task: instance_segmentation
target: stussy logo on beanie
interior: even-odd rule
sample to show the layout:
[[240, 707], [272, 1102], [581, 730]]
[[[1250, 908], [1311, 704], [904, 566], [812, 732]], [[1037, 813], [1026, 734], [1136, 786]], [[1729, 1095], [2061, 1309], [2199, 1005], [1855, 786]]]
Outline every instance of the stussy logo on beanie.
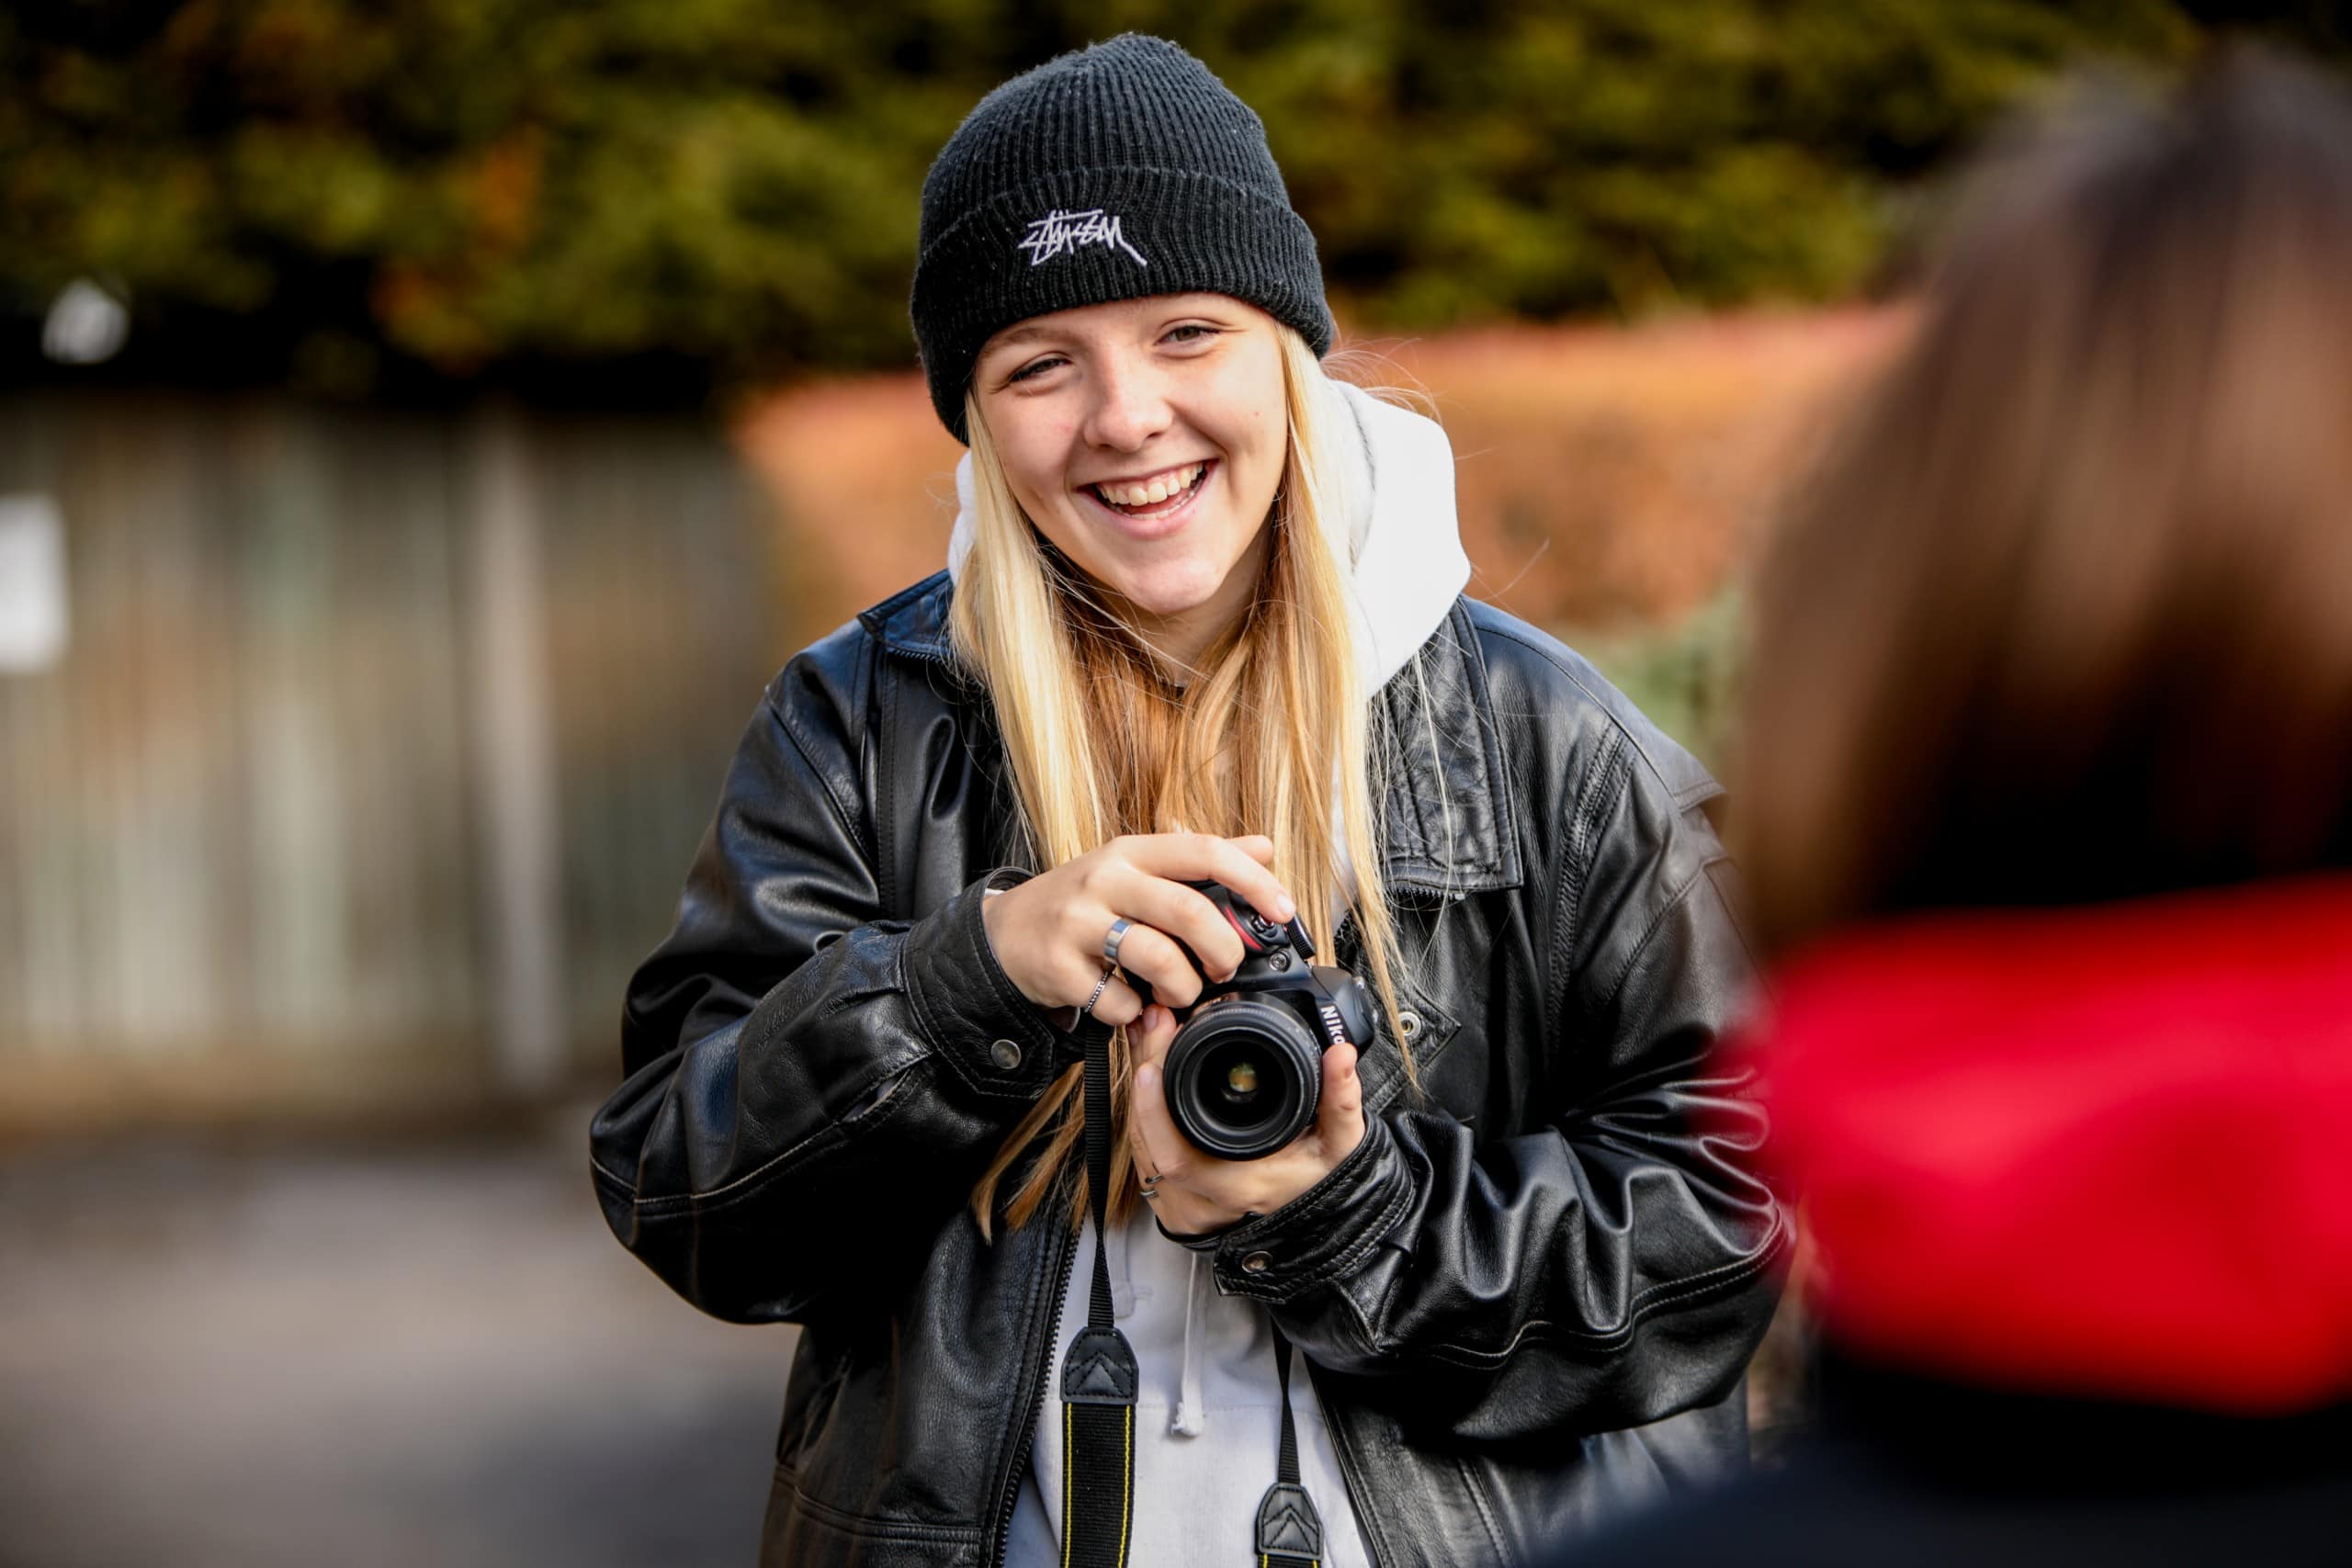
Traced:
[[1032, 267], [1062, 254], [1090, 244], [1123, 250], [1140, 266], [1149, 263], [1124, 238], [1120, 215], [1107, 215], [1102, 208], [1071, 212], [1057, 209], [1031, 223], [1015, 248], [1029, 254]]

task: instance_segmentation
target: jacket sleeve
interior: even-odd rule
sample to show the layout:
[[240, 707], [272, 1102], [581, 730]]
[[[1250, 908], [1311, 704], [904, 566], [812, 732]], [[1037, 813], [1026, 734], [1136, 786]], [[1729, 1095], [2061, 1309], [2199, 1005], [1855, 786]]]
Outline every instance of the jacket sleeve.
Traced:
[[1544, 1009], [1546, 1104], [1521, 1135], [1484, 1140], [1442, 1111], [1405, 1109], [1369, 1122], [1361, 1145], [1317, 1186], [1281, 1209], [1215, 1237], [1216, 1280], [1228, 1292], [1259, 1298], [1319, 1367], [1359, 1379], [1359, 1393], [1475, 1441], [1568, 1436], [1641, 1425], [1723, 1397], [1734, 1388], [1770, 1317], [1776, 1291], [1770, 1268], [1787, 1239], [1774, 1198], [1747, 1167], [1762, 1134], [1761, 1112], [1711, 1059], [1711, 1047], [1746, 995], [1752, 965], [1724, 891], [1732, 868], [1705, 818], [1683, 806], [1629, 746], [1577, 807], [1554, 880], [1554, 983]]
[[745, 731], [687, 882], [674, 931], [634, 975], [623, 1019], [626, 1080], [593, 1119], [593, 1173], [605, 1218], [622, 1243], [685, 1298], [713, 1315], [745, 1323], [797, 1319], [925, 1248], [1012, 1128], [1065, 1064], [1064, 1039], [1017, 990], [994, 959], [979, 914], [985, 886], [1019, 873], [992, 874], [912, 922], [883, 919], [847, 726], [834, 713], [799, 700], [788, 668]]

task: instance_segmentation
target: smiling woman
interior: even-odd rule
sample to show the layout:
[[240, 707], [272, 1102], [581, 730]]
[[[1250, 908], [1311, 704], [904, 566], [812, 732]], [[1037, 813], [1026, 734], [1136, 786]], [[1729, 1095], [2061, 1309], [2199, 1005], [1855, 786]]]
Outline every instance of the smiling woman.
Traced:
[[[615, 1233], [684, 1296], [723, 1317], [802, 1324], [763, 1550], [769, 1564], [1481, 1563], [1519, 1559], [1566, 1527], [1745, 1455], [1740, 1371], [1770, 1314], [1781, 1217], [1743, 1164], [1759, 1124], [1706, 1055], [1747, 976], [1702, 769], [1566, 648], [1468, 599], [1443, 432], [1325, 374], [1332, 333], [1312, 238], [1293, 209], [1256, 117], [1182, 50], [1130, 36], [1039, 66], [976, 107], [927, 178], [911, 316], [936, 412], [967, 443], [947, 570], [875, 607], [787, 665], [747, 731], [671, 936], [630, 985], [624, 1083], [595, 1121], [597, 1185]], [[1257, 1157], [1216, 1157], [1179, 1132], [1170, 1095], [1281, 1101], [1286, 1142]]]
[[1188, 678], [1200, 654], [1253, 594], [1288, 443], [1283, 327], [1261, 310], [1223, 295], [1182, 294], [1059, 310], [997, 333], [982, 349], [966, 411], [976, 451], [989, 455], [1024, 517], [1086, 577], [1123, 603], [1173, 674]]

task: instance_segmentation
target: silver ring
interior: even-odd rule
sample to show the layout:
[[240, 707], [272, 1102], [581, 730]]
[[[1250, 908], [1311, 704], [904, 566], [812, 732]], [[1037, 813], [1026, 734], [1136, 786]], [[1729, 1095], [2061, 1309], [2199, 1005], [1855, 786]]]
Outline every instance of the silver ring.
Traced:
[[1080, 1010], [1080, 1016], [1091, 1016], [1092, 1009], [1100, 1000], [1115, 972], [1115, 966], [1106, 967], [1089, 998]]
[[1138, 1178], [1138, 1188], [1139, 1195], [1148, 1201], [1157, 1197], [1163, 1178], [1160, 1174], [1155, 1173], [1148, 1178]]
[[1131, 928], [1131, 921], [1123, 918], [1114, 919], [1102, 944], [1102, 954], [1107, 961], [1114, 966], [1119, 963], [1118, 953], [1125, 937]]

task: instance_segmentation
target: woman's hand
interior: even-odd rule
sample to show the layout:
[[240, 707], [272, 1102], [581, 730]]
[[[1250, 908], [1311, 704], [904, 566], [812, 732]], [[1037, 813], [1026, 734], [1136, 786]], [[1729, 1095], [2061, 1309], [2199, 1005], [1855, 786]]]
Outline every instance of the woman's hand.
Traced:
[[[1177, 1008], [1192, 1005], [1206, 983], [1177, 942], [1186, 944], [1216, 980], [1229, 978], [1246, 955], [1240, 935], [1209, 898], [1182, 882], [1199, 879], [1222, 883], [1272, 920], [1285, 921], [1296, 914], [1295, 903], [1269, 870], [1274, 847], [1263, 835], [1226, 839], [1204, 833], [1125, 836], [983, 901], [984, 926], [999, 964], [1026, 998], [1042, 1008], [1084, 1007], [1104, 976], [1104, 940], [1117, 919], [1132, 922], [1118, 950], [1120, 966], [1150, 984], [1157, 999]], [[1091, 1016], [1113, 1026], [1133, 1022], [1144, 1009], [1139, 994], [1114, 976], [1094, 1001]]]
[[1177, 1028], [1169, 1007], [1154, 1004], [1128, 1032], [1127, 1040], [1134, 1068], [1127, 1128], [1138, 1177], [1159, 1178], [1155, 1190], [1148, 1195], [1153, 1211], [1167, 1230], [1179, 1235], [1205, 1234], [1237, 1223], [1254, 1213], [1269, 1213], [1305, 1192], [1357, 1146], [1365, 1131], [1356, 1049], [1347, 1044], [1333, 1046], [1322, 1054], [1320, 1099], [1315, 1123], [1286, 1147], [1258, 1160], [1227, 1161], [1202, 1153], [1179, 1134], [1168, 1111], [1162, 1086], [1162, 1064]]

